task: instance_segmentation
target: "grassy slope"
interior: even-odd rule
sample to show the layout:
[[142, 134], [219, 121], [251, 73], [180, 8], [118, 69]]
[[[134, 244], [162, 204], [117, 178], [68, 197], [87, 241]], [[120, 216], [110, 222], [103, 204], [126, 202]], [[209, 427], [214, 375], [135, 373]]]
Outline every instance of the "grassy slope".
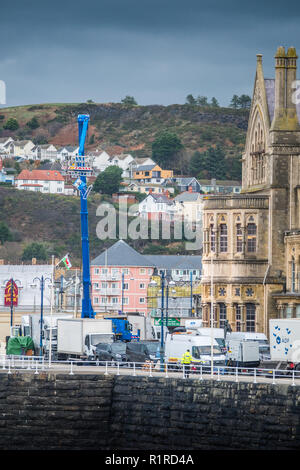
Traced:
[[[62, 104], [57, 103], [2, 108], [0, 112], [4, 117], [0, 124], [0, 136], [12, 135], [17, 138], [32, 138], [42, 135], [46, 137], [50, 143], [57, 145], [77, 145], [77, 125], [76, 118], [78, 113], [87, 113], [91, 115], [89, 133], [89, 138], [94, 134], [94, 143], [90, 144], [88, 138], [87, 149], [98, 148], [108, 149], [112, 146], [117, 146], [138, 156], [151, 156], [151, 145], [157, 133], [163, 129], [167, 129], [176, 133], [181, 139], [185, 147], [185, 151], [179, 164], [186, 168], [186, 163], [195, 150], [202, 150], [219, 142], [225, 149], [228, 156], [239, 157], [243, 149], [245, 138], [248, 116], [248, 111], [225, 108], [214, 108], [184, 105], [178, 105], [162, 106], [158, 105], [127, 107], [119, 103], [103, 104]], [[17, 118], [21, 128], [14, 132], [4, 130], [1, 126], [10, 117]], [[37, 117], [40, 124], [38, 129], [32, 130], [25, 124], [33, 117]], [[170, 162], [170, 166], [178, 167], [178, 162]]]
[[[12, 263], [21, 262], [21, 257], [24, 247], [33, 241], [45, 243], [49, 248], [49, 255], [53, 253], [60, 257], [69, 252], [74, 263], [80, 264], [81, 252], [80, 211], [80, 199], [71, 196], [53, 195], [46, 195], [38, 193], [21, 191], [10, 188], [0, 187], [0, 221], [5, 221], [14, 235], [14, 241], [0, 245], [0, 257]], [[96, 227], [101, 218], [96, 215], [96, 211], [102, 199], [100, 195], [92, 195], [89, 199], [89, 221], [90, 253], [92, 259], [116, 241], [111, 239], [103, 241], [96, 236]], [[184, 244], [180, 243], [171, 243], [167, 240], [163, 245], [161, 241], [154, 242], [139, 240], [134, 241], [129, 239], [128, 243], [140, 252], [157, 252], [155, 251], [174, 254], [179, 253], [185, 253]]]

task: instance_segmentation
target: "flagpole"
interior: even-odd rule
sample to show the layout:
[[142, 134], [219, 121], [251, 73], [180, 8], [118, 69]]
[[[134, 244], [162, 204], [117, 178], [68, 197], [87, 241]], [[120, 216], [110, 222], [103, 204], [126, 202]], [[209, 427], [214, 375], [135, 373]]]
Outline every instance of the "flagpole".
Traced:
[[52, 320], [53, 310], [53, 305], [54, 281], [54, 268], [55, 270], [54, 263], [54, 255], [52, 255], [52, 273], [51, 278], [52, 276], [51, 285], [51, 291], [50, 310], [50, 319], [51, 323], [50, 332], [50, 336], [49, 355], [49, 367], [51, 367], [52, 353], [52, 334], [53, 324]]
[[75, 281], [75, 290], [74, 307], [74, 318], [76, 318], [77, 310], [77, 270], [76, 268]]

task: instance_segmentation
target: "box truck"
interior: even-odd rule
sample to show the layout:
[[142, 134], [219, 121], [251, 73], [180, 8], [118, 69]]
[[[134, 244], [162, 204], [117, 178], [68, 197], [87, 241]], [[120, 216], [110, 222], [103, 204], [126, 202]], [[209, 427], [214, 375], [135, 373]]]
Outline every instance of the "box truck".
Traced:
[[[30, 314], [22, 316], [21, 321], [21, 336], [30, 336], [33, 341], [36, 355], [40, 355], [40, 352], [47, 357], [48, 357], [50, 349], [50, 340], [51, 342], [51, 350], [53, 355], [55, 355], [57, 348], [57, 319], [69, 319], [74, 316], [71, 314], [65, 314], [49, 314], [43, 315], [42, 320], [42, 328], [41, 325], [41, 314]], [[39, 350], [42, 342], [42, 351]]]
[[[168, 334], [166, 339], [165, 348], [165, 360], [170, 364], [175, 364], [180, 365], [183, 354], [189, 349], [192, 356], [192, 364], [199, 365], [210, 366], [211, 362], [211, 338], [207, 336], [203, 335], [183, 333], [179, 333], [177, 334]], [[221, 366], [225, 365], [225, 356], [222, 352], [216, 340], [213, 338], [213, 360], [214, 366]]]
[[57, 350], [58, 358], [61, 359], [77, 358], [85, 360], [87, 359], [92, 360], [95, 358], [96, 345], [100, 343], [112, 343], [114, 339], [114, 336], [112, 320], [96, 319], [83, 318], [79, 319], [58, 319], [57, 324]]
[[300, 370], [300, 318], [288, 318], [284, 319], [269, 319], [270, 343], [270, 352], [272, 361], [282, 362], [286, 363], [287, 370]]
[[254, 332], [230, 332], [232, 333], [227, 333], [225, 340], [227, 347], [229, 341], [234, 339], [238, 339], [242, 341], [255, 341], [257, 342], [259, 346], [259, 350], [260, 360], [266, 360], [266, 361], [270, 359], [270, 347], [268, 339], [266, 335], [262, 333]]
[[260, 362], [259, 349], [259, 345], [257, 341], [249, 341], [241, 339], [235, 338], [237, 339], [230, 339], [227, 344], [227, 348], [226, 361], [228, 366], [237, 367], [245, 367], [254, 368], [259, 366]]

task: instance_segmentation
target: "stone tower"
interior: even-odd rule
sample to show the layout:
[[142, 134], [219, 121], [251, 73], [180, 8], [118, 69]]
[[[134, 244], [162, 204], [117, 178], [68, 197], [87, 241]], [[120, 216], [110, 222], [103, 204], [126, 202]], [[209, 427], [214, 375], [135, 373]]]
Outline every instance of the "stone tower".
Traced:
[[[287, 290], [291, 284], [299, 290], [300, 275], [299, 258], [290, 255], [287, 251], [291, 249], [295, 255], [298, 251], [296, 239], [300, 232], [300, 127], [298, 118], [295, 88], [297, 57], [295, 48], [291, 47], [286, 51], [281, 45], [275, 55], [275, 79], [264, 79], [261, 54], [257, 55], [256, 72], [244, 154], [242, 160], [243, 165], [242, 190], [241, 195], [211, 196], [206, 198], [204, 205], [203, 288], [203, 319], [208, 327], [212, 300], [214, 305], [215, 325], [221, 326], [227, 318], [234, 330], [268, 332], [268, 321], [270, 317], [283, 316], [293, 303], [293, 315], [300, 314], [300, 294], [286, 300]], [[211, 279], [214, 285], [212, 298], [210, 292]]]

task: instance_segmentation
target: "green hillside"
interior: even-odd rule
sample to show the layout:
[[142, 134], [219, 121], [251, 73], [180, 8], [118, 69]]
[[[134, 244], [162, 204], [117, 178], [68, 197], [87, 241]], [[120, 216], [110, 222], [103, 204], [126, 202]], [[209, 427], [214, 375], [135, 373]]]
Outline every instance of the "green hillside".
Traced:
[[[86, 149], [89, 150], [97, 148], [105, 149], [116, 153], [129, 152], [134, 156], [152, 156], [152, 144], [159, 132], [165, 130], [176, 134], [181, 140], [183, 148], [179, 155], [168, 162], [170, 168], [186, 174], [189, 160], [196, 151], [202, 152], [211, 146], [220, 145], [229, 159], [240, 159], [244, 146], [249, 110], [195, 105], [177, 105], [163, 106], [159, 105], [143, 106], [130, 106], [119, 103], [98, 104], [94, 103], [83, 103], [81, 104], [44, 104], [2, 108], [0, 112], [0, 137], [11, 136], [17, 139], [33, 139], [35, 143], [52, 143], [57, 146], [68, 145], [76, 145], [78, 137], [77, 128], [77, 115], [81, 113], [90, 113], [90, 123]], [[8, 118], [15, 118], [19, 126], [16, 130], [5, 129]], [[32, 118], [35, 118], [32, 126]]]
[[[72, 263], [80, 265], [81, 257], [80, 199], [72, 196], [53, 195], [22, 191], [15, 189], [0, 186], [0, 223], [5, 222], [11, 233], [11, 239], [0, 246], [0, 258], [11, 263], [21, 263], [24, 249], [33, 242], [42, 243], [46, 249], [49, 260], [52, 254], [62, 257], [68, 252], [71, 257]], [[116, 240], [111, 239], [101, 240], [97, 237], [96, 227], [101, 218], [95, 213], [102, 200], [112, 203], [109, 199], [93, 193], [89, 198], [89, 229], [91, 258], [97, 256], [103, 249], [112, 245]], [[147, 240], [133, 240], [129, 238], [127, 242], [140, 252], [146, 253], [185, 254], [185, 243], [180, 241], [160, 240], [155, 241]]]

